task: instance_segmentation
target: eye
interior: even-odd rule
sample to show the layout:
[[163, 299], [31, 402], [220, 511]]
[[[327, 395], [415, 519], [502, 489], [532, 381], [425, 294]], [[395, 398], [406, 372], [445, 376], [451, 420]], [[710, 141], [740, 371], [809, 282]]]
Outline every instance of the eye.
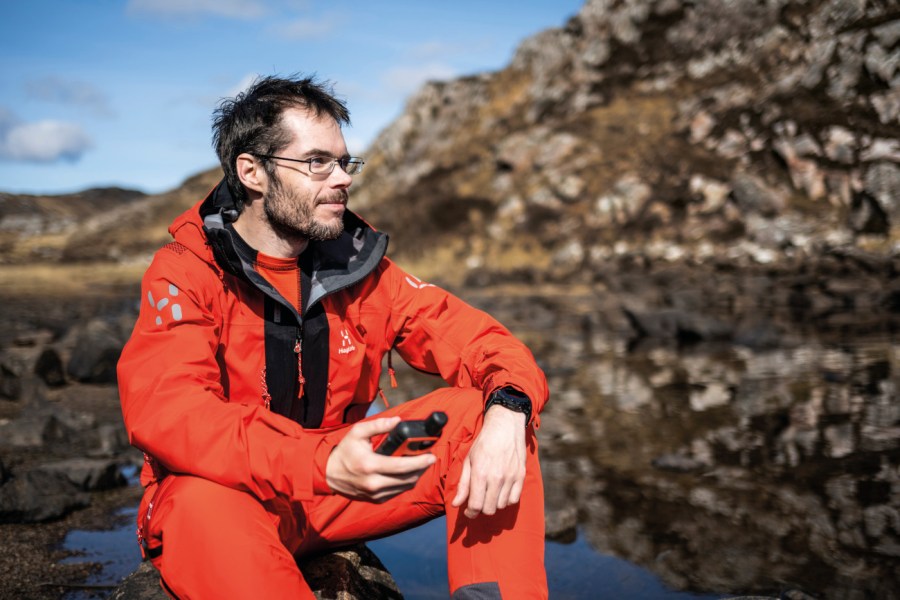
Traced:
[[309, 159], [309, 164], [312, 169], [320, 169], [325, 167], [330, 164], [332, 159], [320, 156], [316, 156]]

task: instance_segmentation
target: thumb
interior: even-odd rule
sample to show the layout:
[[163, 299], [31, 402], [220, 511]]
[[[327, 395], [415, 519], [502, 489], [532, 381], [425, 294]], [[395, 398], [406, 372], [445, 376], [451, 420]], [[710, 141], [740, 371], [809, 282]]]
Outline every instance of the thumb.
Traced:
[[468, 456], [464, 461], [462, 471], [458, 485], [457, 492], [451, 503], [452, 506], [457, 507], [461, 506], [466, 500], [469, 494], [470, 474], [470, 464]]

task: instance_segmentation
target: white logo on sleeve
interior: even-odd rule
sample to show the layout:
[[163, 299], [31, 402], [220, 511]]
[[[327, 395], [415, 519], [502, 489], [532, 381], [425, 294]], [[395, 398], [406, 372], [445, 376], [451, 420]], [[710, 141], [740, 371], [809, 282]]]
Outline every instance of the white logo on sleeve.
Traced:
[[[168, 294], [157, 301], [156, 302], [151, 291], [148, 291], [147, 295], [149, 303], [152, 308], [156, 309], [158, 313], [155, 320], [156, 325], [161, 325], [163, 322], [163, 317], [169, 315], [174, 321], [180, 321], [183, 317], [182, 308], [180, 304], [173, 301], [179, 294], [179, 290], [175, 285], [170, 283], [167, 290]], [[165, 311], [166, 307], [170, 310]]]
[[429, 287], [436, 287], [432, 284], [426, 283], [420, 279], [414, 276], [408, 275], [404, 278], [408, 284], [414, 288], [419, 289], [423, 289]]

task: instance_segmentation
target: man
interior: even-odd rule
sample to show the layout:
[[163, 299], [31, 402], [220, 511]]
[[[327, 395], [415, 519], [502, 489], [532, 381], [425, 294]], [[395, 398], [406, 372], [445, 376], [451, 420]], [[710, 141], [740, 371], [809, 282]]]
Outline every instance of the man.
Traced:
[[[143, 280], [141, 314], [118, 365], [123, 416], [132, 444], [146, 453], [141, 482], [147, 487], [138, 515], [138, 539], [172, 595], [183, 598], [312, 598], [295, 562], [299, 555], [388, 535], [446, 514], [450, 592], [454, 599], [547, 597], [543, 555], [543, 494], [533, 427], [548, 395], [545, 378], [528, 350], [495, 320], [440, 289], [408, 275], [385, 257], [387, 238], [347, 210], [348, 190], [364, 161], [349, 156], [340, 127], [350, 121], [346, 107], [312, 79], [266, 78], [219, 107], [214, 124], [214, 143], [226, 177], [207, 197], [171, 224], [174, 241], [158, 251]], [[366, 419], [366, 411], [378, 393], [383, 357], [394, 350], [415, 368], [441, 376], [450, 386]], [[381, 456], [372, 446], [402, 419], [424, 419], [434, 410], [444, 411], [450, 420], [430, 453], [413, 456]]]

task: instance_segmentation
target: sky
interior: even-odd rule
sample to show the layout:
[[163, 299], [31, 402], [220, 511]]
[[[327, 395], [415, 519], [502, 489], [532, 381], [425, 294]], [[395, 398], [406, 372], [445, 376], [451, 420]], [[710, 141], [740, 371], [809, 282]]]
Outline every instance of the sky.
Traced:
[[176, 187], [187, 178], [218, 163], [211, 146], [210, 118], [218, 102], [243, 90], [257, 75], [313, 75], [330, 82], [351, 111], [352, 125], [343, 130], [350, 153], [359, 155], [402, 111], [408, 97], [427, 80], [444, 80], [504, 68], [523, 39], [550, 27], [560, 27], [581, 8], [582, 0], [504, 0], [316, 2], [305, 0], [0, 0], [0, 191], [33, 194], [67, 193], [94, 187], [118, 186], [157, 193]]

